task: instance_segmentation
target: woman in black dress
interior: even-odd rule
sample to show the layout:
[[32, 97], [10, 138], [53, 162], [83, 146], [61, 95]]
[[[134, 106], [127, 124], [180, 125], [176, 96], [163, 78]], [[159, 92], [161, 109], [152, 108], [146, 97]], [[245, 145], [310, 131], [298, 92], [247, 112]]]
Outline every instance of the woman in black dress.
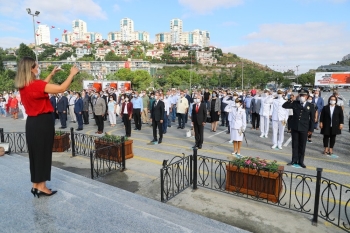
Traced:
[[212, 98], [210, 102], [209, 103], [209, 107], [208, 111], [210, 111], [211, 121], [211, 132], [216, 132], [217, 127], [218, 125], [221, 107], [221, 102], [219, 98], [217, 98], [217, 93], [218, 92], [214, 91], [212, 93]]
[[343, 111], [341, 107], [337, 105], [337, 100], [336, 96], [333, 95], [329, 97], [328, 104], [322, 110], [320, 118], [320, 123], [319, 125], [321, 129], [321, 134], [325, 135], [324, 136], [323, 141], [324, 147], [324, 151], [323, 153], [327, 155], [332, 155], [333, 153], [333, 148], [335, 143], [336, 135], [341, 133], [344, 123], [344, 118]]

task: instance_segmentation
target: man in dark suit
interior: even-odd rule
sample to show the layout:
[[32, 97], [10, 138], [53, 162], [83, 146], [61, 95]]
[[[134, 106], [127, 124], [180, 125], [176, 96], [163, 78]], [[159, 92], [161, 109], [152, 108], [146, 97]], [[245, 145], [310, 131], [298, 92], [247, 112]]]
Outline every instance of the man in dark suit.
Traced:
[[195, 146], [193, 147], [198, 147], [198, 149], [202, 149], [203, 139], [203, 135], [204, 125], [206, 124], [207, 112], [206, 104], [202, 101], [202, 97], [201, 95], [197, 95], [192, 108], [192, 123], [194, 127], [195, 137]]
[[79, 131], [83, 130], [83, 110], [84, 106], [83, 101], [79, 92], [78, 92], [75, 94], [76, 96], [74, 107], [74, 113], [75, 113], [78, 124], [78, 128], [75, 130]]
[[59, 116], [60, 122], [61, 122], [61, 126], [60, 129], [64, 129], [68, 126], [66, 125], [67, 119], [67, 110], [69, 105], [68, 104], [68, 98], [60, 93], [59, 96], [57, 103], [57, 110], [56, 110]]
[[[320, 94], [320, 92], [316, 90], [314, 93], [314, 96], [312, 100], [312, 103], [316, 104], [318, 115], [318, 119], [316, 120], [319, 120], [322, 110], [324, 106], [324, 102], [323, 98], [321, 98], [319, 94]], [[315, 129], [318, 130], [318, 121], [317, 121], [314, 126]]]
[[150, 141], [154, 143], [157, 142], [157, 128], [158, 126], [159, 134], [159, 139], [158, 144], [162, 143], [163, 133], [163, 126], [162, 128], [163, 120], [164, 116], [165, 106], [163, 101], [160, 101], [160, 96], [158, 92], [156, 93], [155, 94], [155, 100], [152, 106], [151, 111], [151, 117], [153, 129], [153, 139], [154, 140]]
[[292, 165], [299, 164], [301, 167], [306, 168], [304, 161], [305, 151], [307, 136], [311, 134], [314, 130], [314, 125], [315, 113], [314, 104], [310, 103], [306, 101], [308, 97], [308, 92], [302, 89], [299, 93], [299, 100], [295, 101], [289, 100], [282, 105], [283, 108], [289, 109], [293, 109], [293, 115], [291, 127], [292, 131], [292, 161], [286, 165]]
[[54, 110], [54, 112], [52, 114], [54, 123], [55, 125], [56, 117], [56, 113], [57, 115], [56, 110], [56, 96], [54, 95], [50, 95], [50, 101], [52, 106]]

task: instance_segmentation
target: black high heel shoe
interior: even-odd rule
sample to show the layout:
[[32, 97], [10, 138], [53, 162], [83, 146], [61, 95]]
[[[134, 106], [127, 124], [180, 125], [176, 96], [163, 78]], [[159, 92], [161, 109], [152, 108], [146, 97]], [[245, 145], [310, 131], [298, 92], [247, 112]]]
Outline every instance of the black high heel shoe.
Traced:
[[31, 192], [35, 198], [36, 195], [36, 190], [37, 189], [33, 188], [32, 187]]
[[37, 189], [33, 189], [36, 191], [34, 191], [36, 196], [39, 198], [41, 197], [39, 196], [51, 196], [57, 193], [57, 191], [53, 191], [49, 194], [44, 192]]

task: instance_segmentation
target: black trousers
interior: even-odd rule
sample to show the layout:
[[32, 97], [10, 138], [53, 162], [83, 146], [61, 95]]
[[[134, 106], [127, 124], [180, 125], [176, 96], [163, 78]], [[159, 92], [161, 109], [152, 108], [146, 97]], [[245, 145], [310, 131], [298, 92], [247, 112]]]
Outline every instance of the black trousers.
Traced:
[[153, 137], [156, 141], [157, 139], [157, 129], [158, 127], [159, 135], [159, 139], [162, 140], [163, 136], [163, 123], [160, 123], [160, 121], [155, 121], [153, 118], [152, 120], [153, 133]]
[[291, 127], [293, 115], [289, 115], [287, 122], [288, 131], [289, 130], [291, 130]]
[[61, 112], [57, 113], [59, 114], [60, 124], [61, 122], [61, 127], [67, 127], [66, 123], [67, 121], [67, 112], [65, 113]]
[[98, 127], [98, 131], [101, 132], [103, 132], [104, 128], [104, 120], [102, 116], [103, 115], [95, 115], [95, 117], [96, 123]]
[[293, 130], [291, 131], [292, 137], [292, 162], [300, 164], [302, 164], [304, 163], [304, 159], [306, 146], [307, 134], [309, 132], [305, 131], [299, 131]]
[[46, 114], [41, 114], [34, 117], [28, 116], [25, 127], [26, 131], [26, 138], [28, 150], [30, 167], [31, 182], [38, 183], [46, 181], [50, 181], [51, 177], [52, 151], [54, 139], [55, 130], [51, 112]]
[[140, 109], [133, 109], [133, 115], [135, 124], [135, 128], [139, 130], [141, 130], [142, 123], [141, 118], [141, 113]]
[[89, 112], [88, 111], [84, 111], [82, 112], [83, 116], [83, 123], [85, 124], [89, 124]]
[[123, 114], [123, 117], [122, 118], [124, 123], [126, 135], [128, 137], [132, 136], [131, 135], [131, 120], [129, 119], [129, 115], [127, 114]]
[[194, 122], [194, 128], [195, 138], [195, 142], [196, 146], [202, 146], [203, 142], [203, 136], [204, 126], [202, 125], [198, 125], [198, 123], [196, 122]]
[[252, 113], [252, 126], [254, 129], [259, 128], [260, 124], [260, 117], [259, 113]]
[[229, 124], [228, 119], [228, 113], [224, 111], [221, 111], [221, 121], [222, 123], [220, 124], [227, 126]]
[[333, 148], [335, 144], [336, 136], [337, 135], [324, 135], [323, 140], [324, 147], [327, 148], [325, 147]]
[[178, 118], [178, 126], [182, 128], [185, 128], [185, 118], [186, 114], [178, 113], [177, 112]]

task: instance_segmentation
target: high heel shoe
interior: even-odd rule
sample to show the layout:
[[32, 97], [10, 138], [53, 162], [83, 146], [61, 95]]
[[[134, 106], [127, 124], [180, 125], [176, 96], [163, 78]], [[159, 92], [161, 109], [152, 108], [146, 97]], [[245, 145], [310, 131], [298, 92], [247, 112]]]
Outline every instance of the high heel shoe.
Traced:
[[37, 189], [35, 189], [35, 194], [39, 199], [41, 195], [42, 196], [51, 196], [57, 193], [57, 191], [51, 191], [51, 193], [49, 194], [44, 192]]
[[35, 198], [36, 195], [36, 190], [37, 189], [33, 188], [32, 187], [31, 192]]

